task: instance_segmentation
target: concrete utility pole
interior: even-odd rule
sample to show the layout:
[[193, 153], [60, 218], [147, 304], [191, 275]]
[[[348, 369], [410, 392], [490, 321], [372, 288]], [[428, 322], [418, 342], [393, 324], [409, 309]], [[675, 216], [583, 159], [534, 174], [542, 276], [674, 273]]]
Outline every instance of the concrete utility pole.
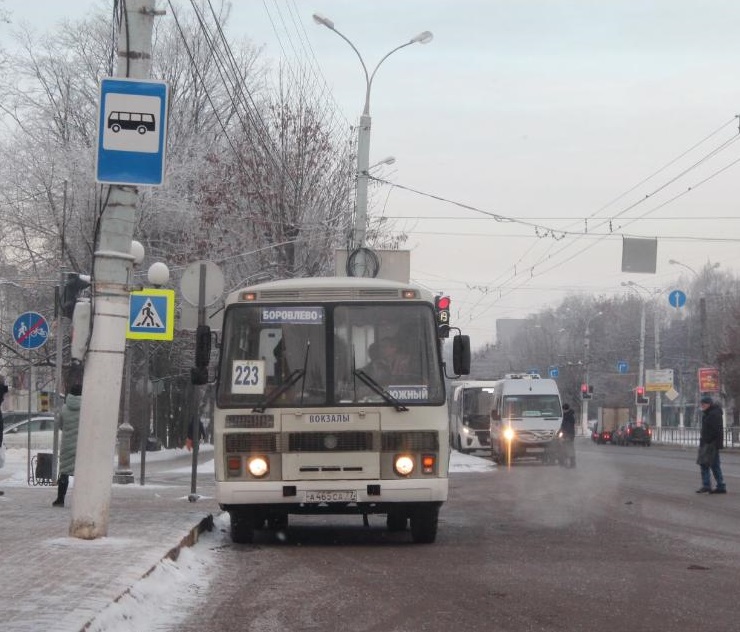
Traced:
[[[93, 329], [85, 366], [71, 521], [69, 535], [83, 539], [94, 539], [107, 536], [113, 469], [113, 450], [115, 442], [122, 380], [129, 301], [128, 274], [134, 258], [130, 253], [135, 224], [135, 211], [138, 200], [138, 187], [114, 185], [110, 187], [110, 194], [102, 216], [99, 243], [94, 256], [93, 296], [94, 300]], [[151, 62], [151, 46], [155, 0], [127, 0], [119, 39], [117, 76], [144, 79], [149, 77]]]
[[[654, 328], [654, 341], [655, 345], [654, 350], [654, 365], [656, 370], [660, 370], [660, 326], [659, 315], [657, 307], [657, 299], [653, 302]], [[659, 429], [662, 427], [662, 395], [661, 391], [657, 391], [655, 395], [655, 427]]]
[[[645, 300], [640, 297], [641, 303], [640, 330], [640, 338], [638, 378], [638, 385], [644, 387], [645, 369], [645, 329], [646, 325]], [[643, 424], [643, 404], [637, 404], [637, 424]]]

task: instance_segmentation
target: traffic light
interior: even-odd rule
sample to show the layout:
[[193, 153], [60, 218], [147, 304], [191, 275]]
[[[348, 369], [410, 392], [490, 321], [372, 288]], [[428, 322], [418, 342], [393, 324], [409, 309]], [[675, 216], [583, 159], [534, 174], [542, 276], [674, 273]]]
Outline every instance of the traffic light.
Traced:
[[650, 402], [646, 395], [644, 386], [637, 386], [635, 390], [635, 403], [638, 405], [646, 405]]
[[72, 328], [70, 352], [71, 358], [80, 362], [84, 361], [87, 351], [90, 334], [91, 304], [89, 299], [82, 299], [75, 303], [72, 318]]
[[440, 338], [449, 338], [450, 323], [450, 305], [451, 301], [449, 296], [440, 295], [435, 297], [435, 310], [437, 317], [438, 334]]
[[60, 300], [60, 310], [63, 316], [69, 318], [73, 318], [74, 309], [79, 295], [82, 291], [90, 286], [91, 282], [91, 277], [87, 275], [75, 273], [68, 273], [66, 281], [62, 289]]
[[593, 388], [586, 383], [582, 383], [581, 386], [581, 397], [583, 400], [587, 400], [592, 398], [592, 394]]
[[191, 377], [191, 384], [196, 385], [203, 385], [208, 384], [208, 366], [202, 367], [195, 367], [190, 369]]
[[198, 325], [196, 332], [195, 361], [196, 367], [207, 367], [210, 361], [211, 349], [211, 331], [209, 326], [205, 325]]

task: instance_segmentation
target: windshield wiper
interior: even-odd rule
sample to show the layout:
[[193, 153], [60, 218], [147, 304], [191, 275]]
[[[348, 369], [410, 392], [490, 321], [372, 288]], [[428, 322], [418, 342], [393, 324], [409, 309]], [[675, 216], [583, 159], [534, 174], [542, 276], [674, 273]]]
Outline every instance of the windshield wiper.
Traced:
[[306, 351], [304, 356], [303, 371], [303, 378], [301, 388], [300, 404], [303, 405], [303, 401], [305, 389], [305, 378], [307, 371], [307, 366], [309, 354], [311, 346], [310, 339], [306, 339]]
[[359, 378], [364, 383], [383, 398], [388, 403], [394, 406], [397, 412], [405, 412], [409, 410], [395, 397], [385, 389], [366, 373], [361, 369], [354, 369], [353, 374]]
[[294, 385], [305, 373], [305, 369], [295, 369], [289, 376], [287, 380], [267, 396], [262, 398], [255, 406], [252, 410], [252, 412], [263, 413], [267, 407], [271, 405], [276, 399]]

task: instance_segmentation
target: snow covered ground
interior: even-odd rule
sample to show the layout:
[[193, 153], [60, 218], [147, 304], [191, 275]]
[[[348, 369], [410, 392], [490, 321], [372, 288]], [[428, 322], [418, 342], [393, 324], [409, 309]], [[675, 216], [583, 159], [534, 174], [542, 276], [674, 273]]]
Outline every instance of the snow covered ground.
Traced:
[[[214, 531], [203, 533], [197, 544], [190, 548], [183, 548], [177, 560], [165, 559], [147, 576], [139, 581], [121, 598], [108, 606], [96, 616], [89, 630], [93, 632], [129, 632], [133, 630], [173, 630], [192, 613], [209, 587], [217, 568], [216, 550], [230, 544], [228, 513], [214, 516]], [[19, 449], [11, 449], [7, 451], [5, 468], [0, 469], [0, 489], [26, 485], [27, 451]], [[450, 463], [450, 473], [488, 471], [497, 467], [489, 460], [452, 451]], [[146, 462], [171, 460], [189, 453], [181, 449], [174, 449], [147, 453]], [[213, 459], [199, 465], [198, 474], [213, 473]], [[178, 467], [170, 471], [190, 474], [190, 467]], [[131, 457], [132, 465], [139, 462], [139, 454]], [[205, 451], [212, 451], [213, 447], [207, 444], [200, 447]]]

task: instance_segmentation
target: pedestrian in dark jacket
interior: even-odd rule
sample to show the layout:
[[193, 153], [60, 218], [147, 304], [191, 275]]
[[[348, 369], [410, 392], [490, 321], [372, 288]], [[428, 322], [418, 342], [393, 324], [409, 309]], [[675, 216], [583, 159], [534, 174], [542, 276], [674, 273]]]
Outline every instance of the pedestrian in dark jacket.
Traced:
[[[5, 394], [9, 391], [8, 387], [5, 382], [5, 377], [0, 374], [0, 405], [2, 404]], [[3, 422], [2, 413], [0, 410], [0, 447], [3, 443]]]
[[[0, 374], [0, 404], [2, 404], [5, 395], [8, 391], [8, 387], [5, 382], [5, 377]], [[0, 448], [2, 447], [3, 441], [3, 430], [4, 424], [2, 416], [2, 412], [0, 410]], [[4, 491], [0, 490], [0, 496], [4, 495]]]
[[58, 490], [57, 499], [53, 502], [53, 506], [63, 507], [66, 493], [69, 485], [69, 477], [74, 475], [82, 390], [82, 385], [76, 384], [69, 388], [61, 413], [61, 423], [62, 437], [60, 455], [59, 477], [57, 482]]
[[576, 463], [574, 443], [575, 435], [575, 427], [576, 421], [574, 412], [568, 404], [564, 403], [562, 407], [563, 411], [563, 416], [559, 433], [562, 433], [562, 442], [564, 464], [570, 467], [575, 467]]
[[[719, 452], [723, 447], [723, 412], [720, 406], [712, 401], [712, 397], [704, 396], [700, 401], [702, 412], [702, 421], [701, 426], [698, 462], [701, 470], [702, 486], [696, 493], [726, 494], [726, 488], [720, 464]], [[711, 488], [710, 470], [714, 477], [716, 485], [714, 489]]]

